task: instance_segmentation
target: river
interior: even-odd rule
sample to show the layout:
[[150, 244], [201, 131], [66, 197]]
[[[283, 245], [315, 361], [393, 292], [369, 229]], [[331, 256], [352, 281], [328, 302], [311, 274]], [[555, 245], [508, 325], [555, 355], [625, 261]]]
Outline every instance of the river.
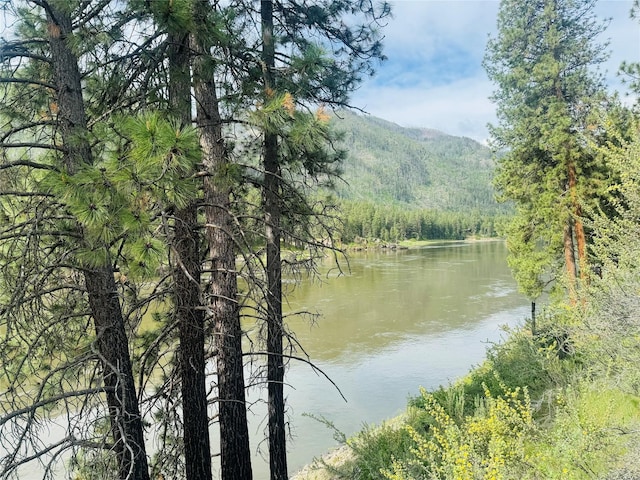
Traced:
[[[512, 326], [522, 323], [530, 311], [526, 299], [518, 293], [506, 263], [505, 243], [497, 242], [463, 242], [435, 244], [419, 249], [358, 252], [349, 255], [350, 272], [342, 275], [328, 265], [323, 266], [321, 279], [302, 281], [289, 296], [285, 309], [290, 312], [307, 311], [320, 314], [314, 323], [300, 316], [290, 316], [287, 323], [313, 362], [334, 381], [347, 401], [328, 380], [304, 363], [293, 361], [287, 371], [285, 393], [292, 436], [288, 445], [289, 470], [291, 474], [336, 445], [332, 431], [306, 414], [325, 418], [347, 435], [355, 433], [366, 424], [375, 424], [401, 413], [409, 396], [418, 394], [420, 385], [430, 389], [454, 380], [482, 361], [488, 344], [500, 340], [505, 325]], [[251, 449], [256, 450], [266, 428], [263, 407], [256, 405], [250, 422], [254, 440]], [[255, 479], [268, 478], [267, 462], [257, 453], [254, 463]], [[259, 399], [259, 392], [253, 391], [248, 398], [253, 401]], [[263, 442], [261, 449], [266, 458], [267, 444]]]
[[[292, 360], [287, 372], [285, 392], [291, 437], [288, 444], [289, 471], [291, 475], [336, 445], [332, 431], [307, 415], [325, 418], [346, 435], [352, 435], [366, 424], [375, 424], [401, 413], [409, 396], [418, 395], [420, 385], [430, 389], [454, 380], [482, 361], [487, 345], [500, 339], [503, 325], [513, 326], [522, 322], [529, 312], [527, 301], [518, 293], [505, 261], [506, 251], [504, 242], [436, 243], [421, 249], [372, 251], [350, 254], [349, 267], [342, 275], [329, 262], [321, 267], [321, 278], [302, 280], [288, 296], [285, 309], [289, 314], [304, 311], [320, 314], [313, 322], [301, 315], [288, 315], [288, 325], [315, 365], [328, 375], [337, 387], [307, 364]], [[264, 402], [259, 402], [266, 389], [251, 388], [248, 399], [253, 403], [249, 420], [252, 439], [254, 478], [260, 480], [268, 478], [267, 444], [264, 440], [266, 426]], [[22, 468], [20, 478], [26, 480], [43, 478], [36, 464]], [[49, 427], [49, 439], [62, 438], [65, 432], [52, 422]]]

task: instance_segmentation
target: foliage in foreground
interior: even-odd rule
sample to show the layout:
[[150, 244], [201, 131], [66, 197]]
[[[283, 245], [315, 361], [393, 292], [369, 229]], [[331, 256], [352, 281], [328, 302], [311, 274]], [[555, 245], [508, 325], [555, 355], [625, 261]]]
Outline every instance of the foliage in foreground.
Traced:
[[512, 390], [502, 384], [503, 392], [495, 397], [485, 384], [485, 396], [478, 406], [477, 413], [474, 417], [468, 417], [459, 424], [434, 397], [423, 390], [421, 399], [424, 404], [424, 409], [431, 418], [430, 427], [427, 435], [423, 435], [409, 425], [405, 427], [413, 440], [408, 461], [400, 462], [394, 459], [391, 469], [382, 469], [381, 473], [390, 480], [405, 480], [423, 478], [457, 478], [461, 479], [486, 478], [500, 478], [508, 469], [508, 464], [528, 461], [524, 446], [527, 432], [535, 427], [532, 420], [531, 410], [527, 391], [519, 388]]

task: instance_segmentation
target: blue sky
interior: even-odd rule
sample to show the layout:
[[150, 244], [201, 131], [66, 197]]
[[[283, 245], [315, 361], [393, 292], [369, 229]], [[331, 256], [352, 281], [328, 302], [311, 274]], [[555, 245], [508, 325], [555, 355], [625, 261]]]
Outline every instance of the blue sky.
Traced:
[[[352, 97], [352, 103], [373, 115], [409, 127], [435, 128], [454, 135], [471, 137], [479, 141], [486, 141], [488, 136], [486, 124], [495, 121], [495, 107], [488, 98], [495, 88], [487, 78], [481, 64], [489, 34], [496, 34], [496, 21], [499, 4], [498, 0], [392, 0], [393, 16], [384, 29], [386, 62], [381, 64], [375, 77], [368, 79]], [[599, 0], [595, 12], [601, 18], [611, 18], [611, 23], [602, 36], [602, 41], [610, 40], [611, 59], [602, 67], [606, 74], [607, 82], [611, 90], [625, 91], [616, 74], [621, 61], [640, 61], [640, 21], [628, 18], [633, 1], [621, 0]]]

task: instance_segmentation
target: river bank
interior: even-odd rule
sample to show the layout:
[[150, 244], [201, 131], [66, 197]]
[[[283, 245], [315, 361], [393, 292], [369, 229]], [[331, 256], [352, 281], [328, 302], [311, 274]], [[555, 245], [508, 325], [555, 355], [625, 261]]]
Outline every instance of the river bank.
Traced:
[[[366, 428], [349, 438], [345, 443], [299, 471], [291, 480], [408, 480], [416, 478], [453, 479], [491, 478], [500, 479], [587, 479], [626, 480], [640, 477], [640, 389], [637, 383], [636, 361], [626, 356], [605, 367], [601, 362], [602, 337], [596, 338], [588, 325], [564, 326], [559, 332], [556, 318], [549, 316], [539, 327], [541, 333], [533, 335], [527, 325], [512, 329], [504, 341], [490, 348], [484, 361], [450, 385], [426, 391], [408, 402], [407, 410], [400, 415], [373, 428]], [[562, 354], [558, 339], [568, 331], [575, 350], [571, 355]]]
[[388, 242], [377, 239], [361, 239], [358, 241], [344, 246], [345, 251], [350, 252], [375, 251], [380, 250], [400, 250], [415, 249], [459, 243], [496, 242], [504, 242], [504, 239], [497, 237], [489, 237], [473, 236], [462, 239], [454, 240], [420, 240], [410, 239], [397, 242]]

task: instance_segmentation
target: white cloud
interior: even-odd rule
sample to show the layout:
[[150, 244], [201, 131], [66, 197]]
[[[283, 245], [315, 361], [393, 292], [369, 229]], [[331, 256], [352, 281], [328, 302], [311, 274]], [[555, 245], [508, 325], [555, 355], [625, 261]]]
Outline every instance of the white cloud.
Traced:
[[[390, 59], [380, 66], [378, 76], [368, 81], [353, 96], [353, 103], [371, 114], [405, 126], [435, 128], [450, 134], [470, 137], [483, 142], [488, 138], [487, 123], [495, 121], [495, 107], [488, 99], [494, 88], [487, 78], [481, 65], [489, 33], [495, 34], [499, 2], [494, 0], [398, 0], [393, 2], [393, 18], [384, 30], [385, 38], [385, 52]], [[603, 18], [612, 16], [612, 21], [601, 40], [611, 39], [612, 57], [601, 69], [607, 71], [607, 83], [610, 89], [623, 90], [616, 73], [622, 60], [640, 61], [640, 27], [637, 21], [628, 18], [632, 3], [628, 0], [603, 0], [597, 4], [596, 13]]]
[[488, 98], [492, 90], [492, 85], [487, 79], [478, 77], [460, 80], [449, 85], [426, 89], [420, 87], [397, 89], [390, 87], [382, 87], [374, 89], [364, 89], [354, 97], [355, 102], [366, 111], [374, 115], [404, 126], [433, 128], [457, 136], [466, 136], [484, 142], [488, 136], [486, 124], [495, 119], [495, 108]]

